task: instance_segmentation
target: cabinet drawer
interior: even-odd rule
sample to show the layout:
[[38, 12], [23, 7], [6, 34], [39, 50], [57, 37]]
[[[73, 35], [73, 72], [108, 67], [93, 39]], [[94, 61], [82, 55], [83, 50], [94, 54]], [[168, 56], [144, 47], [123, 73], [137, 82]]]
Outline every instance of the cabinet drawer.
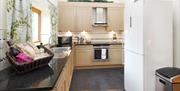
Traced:
[[93, 46], [91, 45], [78, 45], [74, 48], [76, 48], [76, 50], [92, 50], [93, 48]]
[[110, 45], [110, 49], [122, 49], [122, 45]]

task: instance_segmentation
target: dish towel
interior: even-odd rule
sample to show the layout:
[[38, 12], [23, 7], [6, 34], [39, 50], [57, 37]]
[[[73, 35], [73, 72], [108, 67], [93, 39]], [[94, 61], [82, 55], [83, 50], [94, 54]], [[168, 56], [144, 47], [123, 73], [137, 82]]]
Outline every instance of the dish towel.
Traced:
[[101, 49], [101, 59], [106, 59], [107, 58], [106, 55], [107, 49]]

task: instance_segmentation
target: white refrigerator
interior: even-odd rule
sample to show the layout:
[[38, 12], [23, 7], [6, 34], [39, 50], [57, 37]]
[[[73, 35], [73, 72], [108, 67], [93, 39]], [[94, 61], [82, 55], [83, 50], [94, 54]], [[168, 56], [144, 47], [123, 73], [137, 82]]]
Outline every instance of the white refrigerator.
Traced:
[[155, 70], [162, 67], [171, 67], [173, 63], [173, 28], [172, 21], [173, 17], [172, 12], [172, 1], [170, 0], [125, 0], [125, 13], [124, 17], [125, 23], [124, 28], [125, 26], [125, 49], [124, 47], [125, 55], [125, 90], [128, 91], [155, 91]]

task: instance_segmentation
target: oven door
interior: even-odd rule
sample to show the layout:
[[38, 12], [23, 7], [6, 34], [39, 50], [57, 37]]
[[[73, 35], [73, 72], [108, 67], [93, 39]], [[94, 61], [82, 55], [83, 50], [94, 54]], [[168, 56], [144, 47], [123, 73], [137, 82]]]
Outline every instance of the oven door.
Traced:
[[109, 57], [109, 51], [107, 47], [94, 47], [94, 50], [93, 54], [94, 52], [93, 56], [94, 54], [93, 58], [94, 56], [94, 60], [95, 62], [102, 61], [108, 61]]

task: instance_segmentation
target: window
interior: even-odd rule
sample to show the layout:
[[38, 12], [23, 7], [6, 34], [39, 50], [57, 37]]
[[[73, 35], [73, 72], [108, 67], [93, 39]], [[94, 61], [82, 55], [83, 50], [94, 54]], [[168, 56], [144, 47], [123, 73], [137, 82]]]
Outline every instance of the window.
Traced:
[[94, 24], [107, 24], [107, 8], [93, 8], [93, 16]]
[[41, 29], [41, 11], [38, 9], [34, 7], [32, 7], [32, 41], [35, 42], [41, 42], [41, 35], [40, 37]]

